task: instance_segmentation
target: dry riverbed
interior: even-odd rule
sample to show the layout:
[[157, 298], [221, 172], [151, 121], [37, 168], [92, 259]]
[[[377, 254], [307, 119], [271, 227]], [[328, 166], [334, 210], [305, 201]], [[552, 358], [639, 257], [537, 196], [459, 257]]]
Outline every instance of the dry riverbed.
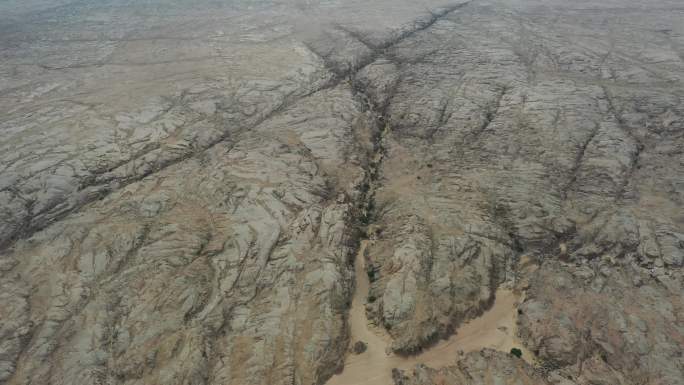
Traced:
[[360, 340], [367, 344], [367, 350], [360, 354], [349, 353], [345, 359], [344, 370], [330, 379], [327, 385], [392, 385], [392, 368], [409, 370], [418, 364], [424, 364], [434, 368], [440, 368], [454, 363], [459, 360], [462, 354], [487, 348], [508, 352], [515, 346], [523, 350], [523, 359], [531, 363], [533, 355], [523, 347], [516, 335], [516, 327], [517, 305], [521, 297], [509, 289], [498, 289], [493, 306], [479, 317], [461, 325], [453, 336], [440, 342], [419, 354], [411, 356], [403, 356], [394, 354], [389, 350], [390, 338], [384, 330], [368, 322], [365, 312], [365, 306], [369, 285], [368, 277], [365, 271], [365, 260], [364, 253], [369, 241], [363, 241], [355, 260], [356, 289], [354, 294], [349, 317], [352, 344]]

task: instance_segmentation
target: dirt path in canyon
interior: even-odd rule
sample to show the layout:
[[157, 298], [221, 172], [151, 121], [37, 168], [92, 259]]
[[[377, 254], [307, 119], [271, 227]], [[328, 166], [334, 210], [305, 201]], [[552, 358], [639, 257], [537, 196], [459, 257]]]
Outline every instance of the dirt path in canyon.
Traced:
[[507, 352], [515, 346], [523, 350], [523, 358], [530, 362], [532, 354], [524, 348], [516, 336], [516, 305], [520, 298], [510, 290], [499, 289], [496, 294], [496, 299], [492, 307], [481, 316], [461, 325], [453, 336], [440, 342], [418, 355], [406, 357], [390, 353], [388, 349], [390, 338], [386, 331], [369, 323], [365, 314], [365, 304], [370, 284], [365, 269], [365, 261], [364, 254], [368, 241], [363, 241], [356, 257], [355, 266], [356, 285], [349, 316], [352, 343], [363, 340], [367, 345], [367, 351], [357, 355], [350, 353], [346, 356], [344, 370], [330, 379], [327, 385], [392, 385], [391, 373], [393, 368], [410, 369], [416, 365], [422, 363], [434, 368], [438, 368], [455, 363], [460, 357], [459, 351], [466, 353], [484, 348], [490, 348]]

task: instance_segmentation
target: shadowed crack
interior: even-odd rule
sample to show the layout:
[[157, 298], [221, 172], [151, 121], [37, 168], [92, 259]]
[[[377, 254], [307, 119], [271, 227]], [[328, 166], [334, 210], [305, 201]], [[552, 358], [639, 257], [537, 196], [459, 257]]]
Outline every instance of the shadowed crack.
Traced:
[[[95, 174], [84, 180], [79, 187], [79, 191], [88, 191], [90, 192], [76, 202], [60, 201], [46, 207], [36, 214], [30, 211], [26, 221], [12, 234], [0, 243], [0, 251], [11, 247], [17, 240], [26, 238], [77, 211], [91, 202], [102, 199], [115, 192], [125, 187], [187, 160], [198, 157], [219, 144], [227, 141], [243, 132], [250, 130], [262, 124], [285, 110], [299, 101], [326, 89], [336, 86], [339, 82], [331, 80], [308, 92], [298, 95], [296, 90], [285, 96], [280, 104], [265, 113], [254, 123], [235, 131], [226, 130], [220, 135], [203, 147], [199, 149], [189, 151], [177, 157], [163, 160], [147, 170], [141, 173], [120, 178], [113, 177], [103, 182], [96, 179], [103, 174]], [[135, 161], [147, 154], [162, 147], [160, 145], [153, 145], [132, 159], [112, 167], [108, 167], [109, 171]], [[35, 217], [54, 210], [60, 206], [65, 206], [60, 212], [54, 215], [48, 220]]]
[[468, 4], [473, 0], [453, 5], [443, 8], [437, 11], [429, 11], [430, 17], [426, 20], [417, 20], [413, 22], [413, 27], [395, 34], [391, 37], [378, 44], [373, 43], [365, 37], [362, 32], [354, 30], [338, 25], [337, 28], [356, 40], [369, 49], [370, 53], [354, 60], [348, 60], [347, 68], [342, 70], [338, 69], [336, 64], [330, 60], [330, 54], [324, 54], [317, 50], [309, 44], [306, 45], [309, 50], [321, 58], [324, 62], [328, 70], [338, 79], [351, 78], [358, 72], [372, 63], [382, 56], [385, 56], [388, 50], [405, 40], [412, 37], [418, 33], [426, 30], [445, 17]]
[[578, 174], [585, 156], [587, 148], [597, 135], [600, 129], [600, 125], [596, 122], [595, 127], [580, 147], [578, 151], [574, 161], [573, 166], [570, 172], [571, 177], [567, 184], [562, 188], [561, 193], [562, 200], [566, 200], [570, 191], [572, 190], [577, 182]]
[[455, 11], [468, 5], [473, 0], [453, 5], [441, 9], [436, 12], [430, 11], [430, 17], [426, 20], [419, 20], [414, 23], [414, 28], [408, 30], [401, 33], [395, 37], [388, 40], [376, 48], [381, 49], [386, 49], [390, 48], [422, 31], [426, 30], [431, 27], [437, 22]]
[[488, 103], [484, 107], [484, 118], [481, 124], [471, 135], [472, 139], [476, 139], [480, 137], [489, 127], [496, 118], [498, 114], [501, 107], [501, 103], [504, 97], [509, 90], [508, 86], [502, 86], [499, 91], [494, 100]]
[[620, 111], [615, 106], [613, 96], [604, 84], [601, 88], [608, 104], [608, 112], [612, 115], [621, 131], [628, 137], [634, 141], [635, 145], [635, 149], [634, 153], [630, 154], [630, 163], [621, 184], [615, 197], [616, 202], [624, 199], [630, 182], [632, 179], [634, 174], [639, 167], [641, 153], [645, 147], [641, 140], [637, 137], [627, 125]]
[[[220, 143], [230, 140], [234, 136], [258, 126], [286, 109], [298, 101], [324, 90], [336, 87], [345, 79], [353, 83], [352, 79], [361, 70], [382, 56], [385, 51], [420, 32], [432, 27], [436, 22], [471, 2], [464, 2], [435, 11], [430, 11], [430, 17], [426, 20], [418, 20], [413, 23], [413, 28], [401, 32], [379, 44], [375, 45], [362, 38], [362, 34], [337, 26], [369, 48], [370, 54], [366, 55], [348, 66], [344, 71], [335, 70], [335, 66], [329, 61], [329, 55], [322, 55], [309, 45], [306, 46], [324, 61], [326, 67], [333, 75], [331, 79], [309, 92], [299, 95], [294, 91], [284, 97], [281, 103], [269, 111], [265, 112], [255, 123], [236, 132], [226, 131], [202, 148], [189, 151], [177, 157], [163, 160], [141, 173], [121, 178], [114, 178], [108, 179], [104, 182], [96, 180], [100, 174], [96, 174], [84, 180], [79, 187], [79, 191], [92, 190], [76, 202], [61, 201], [43, 209], [40, 213], [47, 213], [54, 210], [60, 206], [64, 206], [61, 211], [52, 216], [49, 220], [36, 220], [37, 213], [30, 213], [26, 222], [22, 226], [0, 243], [0, 250], [6, 249], [19, 239], [28, 238], [33, 234], [77, 211], [82, 207], [96, 200], [104, 198], [110, 194], [128, 185], [160, 172], [172, 166], [201, 155]], [[117, 167], [132, 162], [150, 152], [160, 149], [162, 145], [157, 145], [145, 150], [132, 159], [108, 169], [112, 170]], [[378, 117], [378, 121], [386, 121], [383, 110]]]
[[346, 27], [342, 25], [337, 25], [336, 28], [343, 32], [354, 39], [360, 42], [365, 46], [371, 50], [376, 50], [378, 49], [377, 45], [373, 44], [364, 34], [356, 30], [351, 29]]

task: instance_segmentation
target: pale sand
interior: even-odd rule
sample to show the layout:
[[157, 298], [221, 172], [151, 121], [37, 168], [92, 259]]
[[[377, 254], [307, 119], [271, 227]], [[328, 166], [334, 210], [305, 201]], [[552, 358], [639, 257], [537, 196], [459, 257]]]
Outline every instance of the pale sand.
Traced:
[[520, 299], [512, 291], [501, 289], [496, 292], [496, 299], [492, 307], [481, 316], [463, 324], [449, 340], [443, 340], [420, 354], [409, 357], [405, 357], [386, 353], [390, 338], [385, 331], [370, 325], [365, 315], [364, 307], [369, 287], [369, 282], [365, 269], [365, 259], [363, 255], [368, 241], [363, 241], [355, 261], [356, 289], [352, 302], [349, 318], [352, 343], [363, 340], [368, 346], [365, 352], [359, 355], [347, 354], [343, 372], [332, 377], [326, 384], [331, 385], [392, 385], [391, 372], [392, 368], [411, 369], [417, 364], [422, 363], [434, 368], [438, 368], [453, 364], [460, 358], [459, 351], [467, 352], [490, 348], [507, 352], [513, 347], [519, 347], [523, 352], [523, 358], [531, 363], [532, 355], [522, 345], [516, 336], [516, 305]]

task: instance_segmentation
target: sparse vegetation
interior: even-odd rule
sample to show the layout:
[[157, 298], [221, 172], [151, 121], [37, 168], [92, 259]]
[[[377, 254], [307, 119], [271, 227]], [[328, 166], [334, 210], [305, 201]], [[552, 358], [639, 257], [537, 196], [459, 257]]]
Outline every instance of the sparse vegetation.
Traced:
[[367, 349], [367, 345], [365, 342], [361, 341], [357, 341], [353, 346], [352, 348], [352, 352], [355, 354], [359, 354], [364, 353]]
[[370, 282], [374, 282], [376, 279], [376, 273], [374, 269], [371, 268], [367, 270], [367, 272], [368, 278]]

